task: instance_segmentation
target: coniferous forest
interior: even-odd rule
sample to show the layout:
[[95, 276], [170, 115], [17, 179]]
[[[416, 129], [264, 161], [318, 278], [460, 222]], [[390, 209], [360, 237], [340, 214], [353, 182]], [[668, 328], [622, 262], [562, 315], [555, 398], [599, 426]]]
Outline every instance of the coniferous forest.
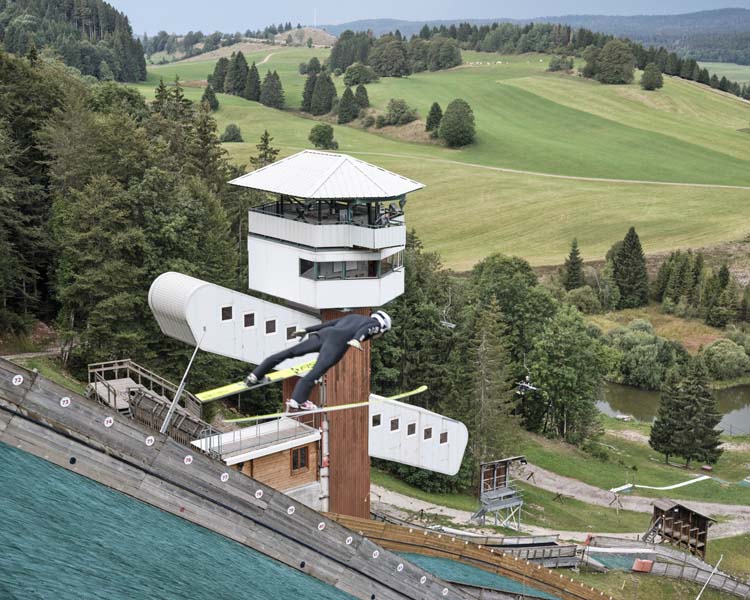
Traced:
[[142, 43], [134, 37], [127, 16], [101, 0], [0, 0], [0, 39], [6, 51], [19, 55], [27, 55], [34, 47], [38, 53], [47, 48], [58, 56], [69, 66], [76, 68], [84, 75], [92, 76], [102, 80], [131, 81], [146, 80], [146, 66]]

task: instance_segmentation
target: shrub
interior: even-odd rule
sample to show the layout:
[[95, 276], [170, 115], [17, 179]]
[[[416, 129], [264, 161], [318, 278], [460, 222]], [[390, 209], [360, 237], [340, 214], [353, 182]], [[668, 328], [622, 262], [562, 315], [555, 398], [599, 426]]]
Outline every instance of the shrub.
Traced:
[[729, 339], [721, 339], [712, 343], [704, 349], [703, 356], [707, 367], [712, 377], [716, 379], [731, 379], [739, 377], [747, 373], [750, 368], [750, 358], [741, 346]]
[[336, 68], [333, 73], [334, 75], [334, 76], [338, 77], [342, 75], [342, 71], [340, 68]]
[[376, 119], [372, 115], [368, 115], [363, 118], [363, 124], [364, 128], [368, 128], [372, 127], [375, 123]]
[[363, 109], [369, 107], [370, 105], [368, 93], [366, 87], [361, 84], [357, 86], [355, 94], [355, 99], [358, 106]]
[[375, 121], [375, 126], [378, 130], [379, 129], [383, 127], [387, 124], [385, 116], [381, 114], [382, 115], [378, 115]]
[[299, 74], [304, 75], [308, 74], [308, 63], [305, 62], [301, 62], [298, 68]]
[[565, 57], [553, 56], [550, 62], [547, 70], [551, 72], [568, 71], [573, 70], [574, 62], [572, 58]]
[[376, 72], [370, 66], [360, 63], [354, 63], [347, 68], [344, 75], [344, 83], [348, 86], [354, 86], [372, 83], [378, 80], [379, 78]]
[[654, 63], [649, 63], [645, 68], [640, 81], [641, 88], [648, 91], [652, 91], [663, 87], [663, 76], [658, 66]]
[[458, 147], [467, 145], [473, 142], [475, 137], [475, 122], [473, 112], [471, 108], [467, 102], [461, 99], [454, 99], [447, 107], [441, 121], [439, 128], [439, 137], [443, 139], [449, 147]]
[[311, 130], [308, 139], [317, 149], [338, 149], [338, 143], [335, 141], [333, 128], [330, 124], [320, 123], [314, 126]]
[[226, 126], [225, 132], [220, 136], [220, 142], [243, 142], [240, 129], [235, 123], [231, 123]]
[[391, 99], [388, 104], [385, 117], [386, 124], [391, 125], [404, 125], [417, 119], [418, 115], [416, 109], [413, 109], [408, 106], [405, 100], [401, 99]]
[[590, 286], [586, 285], [568, 291], [565, 297], [566, 302], [574, 306], [580, 311], [585, 314], [593, 314], [601, 312], [602, 308], [596, 293]]

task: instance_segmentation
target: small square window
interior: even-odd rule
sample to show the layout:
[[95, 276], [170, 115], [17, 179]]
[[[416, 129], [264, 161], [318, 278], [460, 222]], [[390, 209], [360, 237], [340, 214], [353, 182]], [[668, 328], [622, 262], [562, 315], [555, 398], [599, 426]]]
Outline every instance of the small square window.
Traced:
[[297, 331], [297, 327], [293, 325], [286, 328], [286, 338], [287, 340], [291, 340], [295, 339], [294, 333]]
[[272, 334], [276, 333], [276, 320], [274, 319], [270, 319], [265, 322], [265, 333], [268, 334]]
[[248, 313], [244, 315], [244, 327], [246, 328], [250, 328], [255, 326], [255, 314], [253, 313]]
[[424, 429], [423, 440], [428, 440], [432, 438], [432, 429], [433, 428], [429, 427]]
[[231, 321], [233, 318], [233, 311], [232, 306], [223, 306], [221, 309], [221, 320], [224, 321]]
[[372, 416], [372, 427], [379, 427], [381, 424], [381, 414], [377, 414]]
[[448, 441], [448, 432], [446, 431], [440, 433], [440, 444], [446, 444]]
[[308, 466], [308, 446], [303, 446], [303, 447], [292, 449], [292, 472], [303, 470], [307, 470]]
[[411, 436], [415, 435], [416, 431], [416, 423], [409, 423], [407, 426], [407, 436]]
[[392, 418], [390, 421], [390, 431], [398, 431], [399, 429], [400, 424], [399, 422], [399, 418]]

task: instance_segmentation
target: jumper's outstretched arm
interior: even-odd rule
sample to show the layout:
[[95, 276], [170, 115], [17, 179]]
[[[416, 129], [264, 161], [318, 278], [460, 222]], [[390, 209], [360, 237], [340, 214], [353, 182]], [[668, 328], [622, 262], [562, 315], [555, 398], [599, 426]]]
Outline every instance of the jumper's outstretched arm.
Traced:
[[328, 327], [333, 326], [339, 322], [343, 317], [325, 322], [319, 324], [313, 325], [308, 327], [303, 330], [306, 333], [310, 333], [315, 332]]

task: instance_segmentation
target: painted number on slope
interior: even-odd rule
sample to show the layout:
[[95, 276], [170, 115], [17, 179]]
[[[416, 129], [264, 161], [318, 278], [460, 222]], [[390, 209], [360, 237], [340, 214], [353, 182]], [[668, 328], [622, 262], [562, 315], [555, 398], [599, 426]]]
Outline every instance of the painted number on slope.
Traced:
[[13, 376], [12, 380], [12, 384], [15, 386], [19, 386], [23, 384], [24, 378], [22, 375], [18, 374]]
[[114, 423], [114, 419], [111, 417], [106, 417], [104, 421], [104, 425], [106, 428], [110, 428]]
[[71, 401], [70, 397], [64, 397], [60, 399], [60, 405], [62, 408], [66, 408], [70, 406], [71, 402]]

